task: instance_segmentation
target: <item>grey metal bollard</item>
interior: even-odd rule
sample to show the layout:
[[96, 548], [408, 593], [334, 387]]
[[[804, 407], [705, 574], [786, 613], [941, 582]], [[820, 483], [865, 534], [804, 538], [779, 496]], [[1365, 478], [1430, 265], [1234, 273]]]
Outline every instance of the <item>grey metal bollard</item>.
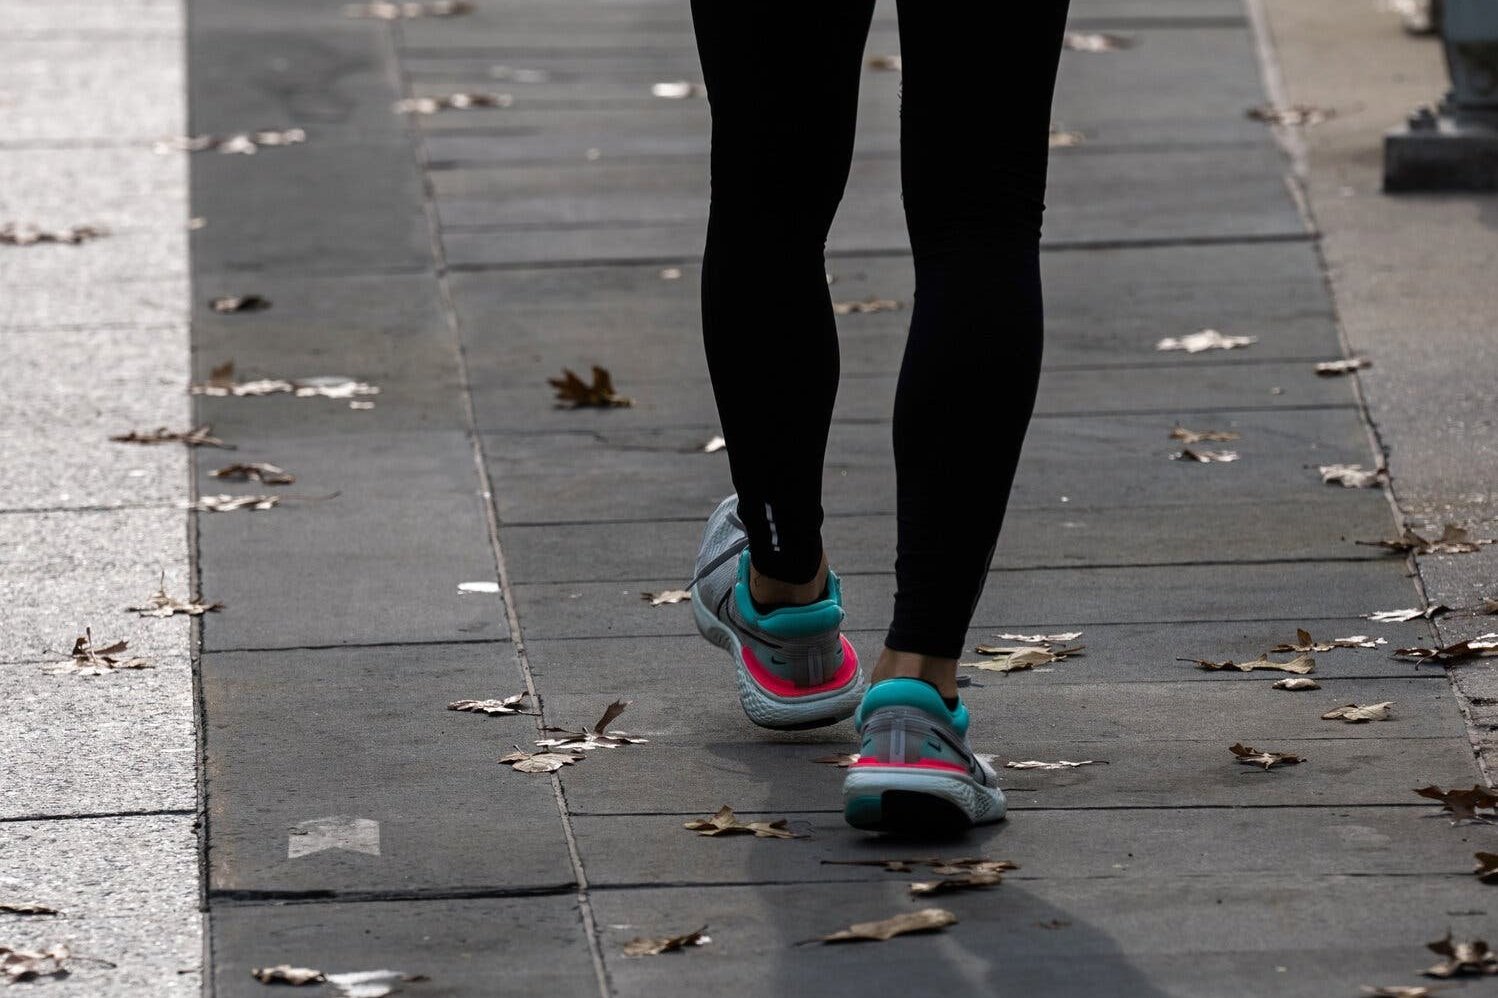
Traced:
[[1440, 27], [1452, 87], [1436, 109], [1422, 108], [1411, 115], [1405, 125], [1386, 134], [1384, 149], [1384, 187], [1385, 191], [1498, 190], [1498, 0], [1443, 0]]

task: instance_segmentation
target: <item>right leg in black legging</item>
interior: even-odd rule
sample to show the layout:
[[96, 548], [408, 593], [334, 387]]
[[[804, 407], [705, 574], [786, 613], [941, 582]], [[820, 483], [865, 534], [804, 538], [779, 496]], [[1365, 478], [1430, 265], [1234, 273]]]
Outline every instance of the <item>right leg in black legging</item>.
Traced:
[[825, 277], [824, 246], [850, 170], [863, 51], [874, 0], [843, 0], [814, 9], [777, 0], [750, 3], [692, 0], [693, 20], [712, 114], [711, 205], [702, 275], [703, 332], [707, 359], [753, 564], [758, 573], [791, 584], [813, 580], [821, 569], [822, 469], [839, 374], [837, 334]]

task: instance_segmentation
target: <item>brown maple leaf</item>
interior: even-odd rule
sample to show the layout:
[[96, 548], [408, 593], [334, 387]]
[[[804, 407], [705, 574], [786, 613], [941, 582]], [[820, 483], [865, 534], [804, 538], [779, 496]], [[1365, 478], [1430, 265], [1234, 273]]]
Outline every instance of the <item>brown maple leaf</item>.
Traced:
[[1392, 654], [1396, 657], [1411, 658], [1421, 661], [1430, 661], [1446, 663], [1484, 657], [1498, 656], [1498, 633], [1490, 633], [1436, 648], [1413, 647], [1396, 649]]
[[536, 774], [552, 773], [567, 765], [573, 765], [587, 757], [582, 754], [546, 752], [530, 753], [515, 746], [515, 751], [502, 756], [498, 761], [503, 764], [509, 765], [517, 771]]
[[725, 804], [711, 818], [699, 819], [685, 823], [683, 827], [704, 836], [714, 837], [719, 835], [750, 834], [760, 838], [792, 839], [802, 837], [788, 829], [788, 820], [742, 822], [737, 817], [731, 807]]
[[1491, 811], [1498, 808], [1498, 797], [1485, 787], [1476, 784], [1469, 790], [1452, 789], [1446, 790], [1432, 785], [1422, 788], [1417, 788], [1413, 791], [1420, 796], [1441, 802], [1445, 812], [1451, 814], [1453, 824], [1463, 820], [1486, 822], [1493, 816], [1477, 814], [1481, 810]]
[[592, 368], [593, 379], [591, 384], [585, 382], [572, 370], [564, 368], [562, 378], [549, 378], [548, 382], [556, 391], [557, 407], [562, 408], [595, 408], [628, 407], [633, 405], [633, 400], [618, 394], [613, 385], [610, 371], [595, 364]]
[[1244, 745], [1240, 742], [1230, 746], [1230, 750], [1237, 758], [1240, 763], [1259, 766], [1267, 771], [1277, 765], [1291, 765], [1298, 764], [1304, 761], [1302, 757], [1292, 754], [1266, 751]]

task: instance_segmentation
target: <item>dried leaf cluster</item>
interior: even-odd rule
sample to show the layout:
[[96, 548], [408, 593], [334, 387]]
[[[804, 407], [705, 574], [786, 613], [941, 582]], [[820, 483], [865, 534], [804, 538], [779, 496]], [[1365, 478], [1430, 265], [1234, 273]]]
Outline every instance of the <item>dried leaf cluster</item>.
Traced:
[[1413, 647], [1396, 649], [1392, 654], [1397, 657], [1415, 659], [1421, 661], [1450, 662], [1498, 656], [1498, 632], [1492, 632], [1436, 648]]
[[76, 245], [107, 235], [108, 231], [102, 227], [89, 225], [80, 225], [61, 230], [45, 230], [33, 225], [21, 225], [11, 222], [0, 224], [0, 245], [27, 246], [41, 244], [53, 244]]
[[1323, 123], [1335, 115], [1335, 110], [1303, 104], [1295, 104], [1290, 106], [1277, 107], [1270, 105], [1261, 105], [1247, 109], [1244, 114], [1250, 119], [1273, 125], [1310, 127]]
[[266, 130], [222, 136], [206, 135], [180, 137], [155, 143], [152, 149], [159, 154], [167, 154], [173, 152], [197, 152], [215, 150], [223, 154], [255, 155], [261, 147], [281, 147], [305, 143], [306, 132], [301, 127], [282, 130]]
[[978, 645], [973, 650], [979, 654], [997, 656], [993, 659], [971, 662], [960, 662], [959, 666], [1003, 673], [1032, 669], [1037, 666], [1061, 661], [1084, 650], [1082, 645], [1057, 647], [1046, 644], [1039, 646], [1004, 646]]
[[254, 481], [267, 485], [292, 485], [296, 480], [294, 475], [277, 466], [267, 463], [246, 463], [238, 462], [213, 470], [209, 473], [212, 477], [235, 481]]
[[135, 612], [142, 617], [168, 617], [178, 614], [193, 616], [200, 616], [205, 613], [221, 610], [225, 604], [218, 602], [206, 603], [201, 600], [201, 596], [188, 600], [180, 600], [167, 594], [163, 584], [144, 604], [126, 607], [126, 611]]
[[262, 379], [246, 382], [235, 382], [233, 361], [212, 368], [208, 382], [191, 385], [189, 389], [190, 394], [214, 397], [237, 397], [291, 394], [298, 398], [321, 397], [344, 400], [380, 394], [380, 387], [342, 376], [317, 376], [293, 380], [279, 379]]
[[1387, 468], [1380, 466], [1370, 470], [1356, 464], [1335, 464], [1318, 466], [1323, 484], [1334, 484], [1349, 488], [1373, 488], [1388, 482], [1389, 478]]
[[572, 370], [564, 368], [560, 378], [549, 378], [548, 382], [556, 391], [557, 406], [562, 409], [628, 407], [633, 405], [633, 400], [618, 394], [613, 385], [610, 371], [596, 364], [592, 368], [592, 383], [585, 382]]
[[1177, 460], [1198, 463], [1226, 463], [1237, 461], [1240, 456], [1237, 451], [1223, 450], [1210, 450], [1187, 447], [1169, 455], [1172, 460]]
[[235, 449], [218, 438], [211, 435], [211, 425], [205, 424], [186, 431], [173, 431], [161, 426], [152, 431], [131, 431], [125, 434], [110, 436], [110, 440], [116, 442], [152, 445], [173, 442], [181, 442], [188, 446], [204, 446]]
[[1128, 49], [1135, 45], [1134, 39], [1121, 35], [1106, 33], [1067, 32], [1063, 38], [1063, 47], [1070, 50], [1093, 53]]
[[68, 662], [53, 672], [66, 672], [86, 676], [97, 676], [116, 671], [155, 668], [150, 661], [138, 657], [120, 658], [128, 647], [128, 641], [121, 640], [99, 648], [94, 647], [91, 628], [86, 628], [84, 635], [77, 637], [71, 650]]
[[460, 92], [436, 97], [423, 97], [402, 99], [394, 103], [393, 110], [397, 113], [407, 113], [429, 115], [448, 110], [464, 110], [486, 108], [507, 108], [513, 105], [513, 96], [507, 93], [477, 93]]
[[1193, 334], [1177, 338], [1169, 337], [1159, 340], [1156, 345], [1156, 351], [1184, 351], [1191, 354], [1213, 349], [1232, 349], [1250, 346], [1258, 341], [1257, 336], [1228, 336], [1214, 329], [1205, 329]]
[[724, 835], [747, 834], [760, 838], [794, 839], [801, 836], [789, 830], [787, 819], [744, 822], [738, 819], [731, 807], [725, 804], [710, 818], [698, 819], [684, 823], [683, 827], [704, 836], [714, 837]]
[[1004, 764], [1005, 768], [1020, 770], [1061, 770], [1077, 768], [1090, 765], [1109, 764], [1104, 760], [1089, 760], [1078, 761], [1060, 760], [1052, 762], [1032, 760], [1020, 761], [1009, 761]]
[[43, 977], [56, 977], [68, 974], [67, 962], [71, 955], [67, 945], [55, 944], [42, 950], [24, 950], [0, 944], [0, 979], [4, 979], [8, 984], [33, 980]]
[[1324, 362], [1320, 362], [1315, 365], [1315, 372], [1320, 376], [1331, 377], [1370, 367], [1372, 366], [1371, 361], [1363, 357], [1353, 357]]
[[344, 17], [359, 19], [398, 20], [428, 17], [438, 18], [465, 15], [473, 12], [475, 6], [468, 0], [427, 0], [427, 2], [378, 2], [346, 4], [343, 9]]
[[1267, 771], [1277, 765], [1291, 765], [1303, 762], [1303, 758], [1293, 754], [1265, 751], [1236, 742], [1230, 749], [1240, 763], [1259, 766]]
[[627, 942], [623, 948], [623, 955], [630, 957], [651, 956], [671, 952], [675, 952], [711, 943], [711, 938], [706, 935], [707, 925], [696, 930], [681, 935], [661, 937], [638, 937]]
[[630, 701], [617, 700], [606, 709], [598, 722], [589, 729], [579, 731], [551, 726], [544, 727], [542, 731], [554, 733], [554, 737], [538, 740], [534, 743], [541, 748], [563, 748], [575, 752], [585, 752], [597, 748], [614, 748], [621, 745], [646, 743], [647, 739], [634, 737], [619, 731], [606, 730], [608, 726], [629, 706]]
[[186, 508], [204, 512], [226, 512], [244, 509], [251, 510], [267, 510], [277, 507], [281, 501], [281, 497], [270, 495], [243, 495], [218, 494], [202, 496], [194, 502], [186, 504]]
[[1277, 644], [1268, 650], [1272, 653], [1295, 652], [1300, 653], [1314, 653], [1328, 652], [1338, 648], [1374, 648], [1388, 642], [1385, 638], [1373, 639], [1366, 635], [1355, 635], [1342, 638], [1337, 638], [1324, 642], [1316, 641], [1308, 631], [1298, 627], [1295, 642]]
[[897, 310], [904, 307], [902, 302], [891, 299], [883, 299], [870, 297], [860, 301], [846, 301], [834, 302], [832, 306], [835, 315], [842, 316], [853, 314], [866, 314]]
[[1424, 971], [1427, 976], [1439, 978], [1450, 978], [1460, 976], [1478, 976], [1498, 974], [1498, 955], [1488, 948], [1488, 944], [1481, 939], [1465, 940], [1454, 940], [1450, 930], [1444, 938], [1427, 944], [1427, 948], [1445, 959]]
[[1364, 615], [1370, 621], [1382, 623], [1402, 623], [1418, 618], [1432, 619], [1443, 612], [1447, 612], [1451, 609], [1441, 604], [1434, 604], [1424, 608], [1411, 608], [1387, 611], [1380, 611]]
[[456, 711], [482, 713], [489, 715], [512, 715], [521, 714], [534, 716], [537, 712], [523, 709], [524, 702], [529, 698], [529, 692], [523, 692], [499, 699], [488, 699], [480, 700], [466, 699], [454, 701], [448, 704], [447, 709]]
[[1396, 540], [1358, 541], [1361, 545], [1382, 547], [1398, 552], [1424, 555], [1435, 554], [1455, 554], [1474, 553], [1495, 542], [1490, 539], [1473, 538], [1465, 528], [1454, 524], [1446, 524], [1440, 537], [1433, 539], [1427, 538], [1412, 528], [1406, 528]]

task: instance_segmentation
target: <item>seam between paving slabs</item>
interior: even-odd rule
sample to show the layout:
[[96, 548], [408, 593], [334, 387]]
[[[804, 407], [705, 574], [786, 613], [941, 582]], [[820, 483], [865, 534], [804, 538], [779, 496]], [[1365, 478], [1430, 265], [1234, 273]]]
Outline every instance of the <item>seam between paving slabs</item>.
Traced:
[[[1272, 107], [1288, 106], [1287, 96], [1264, 0], [1243, 0], [1249, 17], [1264, 90]], [[1274, 124], [1271, 131], [1289, 163], [1284, 180], [1309, 231], [1319, 232], [1307, 190], [1308, 154], [1298, 126]], [[1470, 704], [1447, 669], [1445, 674], [1463, 720], [1474, 762], [1485, 783], [1490, 787], [1494, 785], [1494, 776], [1484, 755]], [[1387, 467], [1389, 452], [1370, 408], [1361, 376], [1354, 370], [1350, 375], [1357, 406], [1371, 447], [1380, 464]], [[1352, 356], [1351, 344], [1341, 317], [1340, 302], [1319, 235], [1312, 246], [1327, 294], [1343, 356]], [[1429, 597], [1418, 559], [1412, 552], [1404, 556], [1411, 580], [1423, 606], [1429, 604]], [[1409, 522], [1389, 481], [1381, 487], [1397, 527], [1402, 532]], [[1432, 619], [1429, 627], [1437, 639], [1441, 638], [1440, 623]]]
[[[499, 537], [498, 518], [492, 494], [493, 487], [477, 419], [460, 320], [451, 292], [435, 194], [429, 176], [425, 137], [411, 115], [404, 116], [411, 153], [421, 174], [424, 216], [427, 222], [441, 309], [446, 323], [454, 338], [465, 420], [476, 472], [481, 486], [486, 526], [516, 658], [527, 691], [537, 705], [536, 727], [539, 733], [546, 724], [545, 705], [537, 691], [527, 655], [505, 556]], [[601, 998], [610, 998], [612, 990], [589, 894], [589, 887], [559, 775], [553, 771], [549, 777], [573, 872], [579, 915]], [[398, 20], [391, 20], [385, 36], [389, 64], [396, 90], [404, 98], [414, 94], [401, 56], [402, 30]]]

